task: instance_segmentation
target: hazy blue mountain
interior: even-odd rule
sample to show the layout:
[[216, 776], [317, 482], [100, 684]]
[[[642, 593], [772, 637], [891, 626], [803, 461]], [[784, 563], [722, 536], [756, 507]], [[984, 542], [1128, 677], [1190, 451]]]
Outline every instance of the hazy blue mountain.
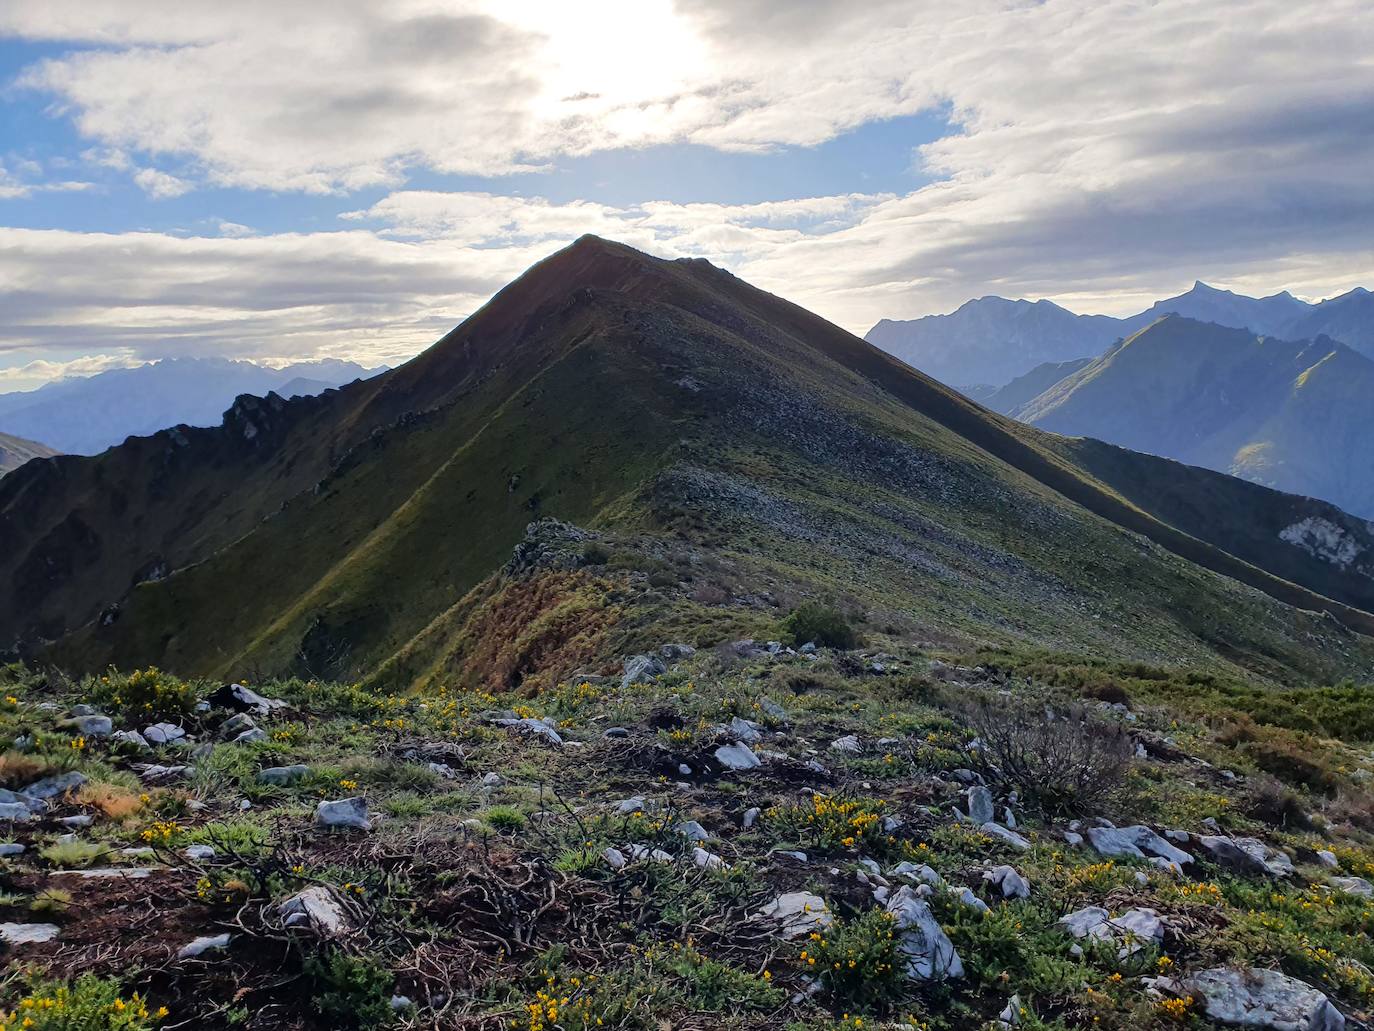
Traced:
[[985, 297], [967, 302], [953, 313], [906, 321], [882, 320], [870, 330], [865, 339], [936, 379], [960, 388], [978, 384], [1004, 384], [1044, 363], [1065, 361], [1100, 352], [1123, 335], [1121, 320], [1101, 315], [1077, 315], [1049, 301], [1008, 300], [1000, 297]]
[[264, 395], [272, 390], [284, 396], [313, 394], [381, 371], [334, 359], [297, 363], [277, 370], [248, 361], [213, 358], [168, 358], [136, 368], [111, 370], [91, 377], [58, 381], [32, 391], [0, 394], [0, 431], [43, 442], [61, 451], [76, 454], [96, 454], [132, 436], [144, 436], [177, 424], [216, 426], [237, 395]]
[[1313, 305], [1285, 292], [1257, 299], [1197, 282], [1189, 291], [1161, 301], [1127, 319], [1100, 315], [1078, 315], [1048, 301], [1009, 300], [993, 296], [971, 300], [952, 313], [905, 321], [882, 320], [868, 332], [866, 339], [931, 376], [955, 386], [986, 404], [998, 388], [1048, 363], [1058, 363], [1097, 353], [1169, 313], [1286, 340], [1313, 339], [1325, 335], [1374, 359], [1374, 295], [1363, 287]]
[[1374, 361], [1328, 337], [1292, 342], [1177, 316], [1167, 315], [1063, 378], [1015, 412], [1023, 421], [1062, 434], [1087, 437], [1221, 471], [1288, 492], [1321, 498], [1369, 519], [1374, 513]]
[[1085, 357], [1065, 362], [1045, 363], [998, 389], [984, 392], [981, 397], [975, 394], [970, 395], [986, 407], [1004, 414], [1016, 416], [1020, 408], [1091, 362], [1093, 358]]

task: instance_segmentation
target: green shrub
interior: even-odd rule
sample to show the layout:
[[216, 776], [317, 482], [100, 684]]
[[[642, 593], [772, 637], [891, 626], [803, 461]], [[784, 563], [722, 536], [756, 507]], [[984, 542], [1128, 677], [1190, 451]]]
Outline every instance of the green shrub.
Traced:
[[108, 847], [102, 844], [87, 842], [74, 841], [51, 844], [40, 849], [38, 854], [56, 869], [82, 869], [105, 857], [109, 851]]
[[[87, 975], [69, 984], [60, 982], [35, 982], [29, 986], [25, 995], [17, 1000], [13, 1009], [0, 1008], [0, 1028], [23, 1028], [27, 1031], [148, 1031], [158, 1025], [167, 1014], [166, 1008], [150, 1009], [145, 999], [137, 993], [123, 998], [117, 982]], [[0, 985], [0, 989], [18, 987]]]
[[694, 1009], [717, 1012], [729, 1009], [767, 1010], [777, 1008], [786, 998], [785, 992], [771, 984], [768, 978], [757, 976], [735, 967], [704, 956], [693, 947], [672, 948], [667, 954], [666, 968], [684, 982], [686, 994]]
[[526, 818], [520, 810], [512, 806], [506, 805], [494, 805], [485, 810], [482, 815], [484, 822], [495, 831], [518, 831], [526, 825]]
[[374, 961], [335, 951], [326, 957], [309, 956], [304, 963], [304, 973], [311, 985], [311, 1004], [316, 1013], [332, 1021], [331, 1026], [361, 1029], [385, 1028], [391, 1024], [393, 1016], [390, 1001], [394, 979], [392, 974]]
[[895, 932], [895, 918], [885, 910], [872, 910], [858, 918], [846, 921], [836, 921], [828, 928], [811, 935], [799, 956], [804, 969], [814, 972], [836, 1008], [884, 1011], [903, 996], [907, 983], [904, 960], [900, 954]]
[[179, 722], [194, 713], [199, 697], [195, 686], [154, 667], [123, 674], [112, 668], [104, 675], [88, 684], [88, 693], [93, 702], [106, 711], [122, 715], [124, 719], [139, 725], [163, 721]]
[[794, 609], [782, 622], [783, 632], [795, 647], [810, 643], [840, 649], [852, 649], [858, 646], [858, 635], [846, 616], [832, 605], [818, 602], [806, 602]]

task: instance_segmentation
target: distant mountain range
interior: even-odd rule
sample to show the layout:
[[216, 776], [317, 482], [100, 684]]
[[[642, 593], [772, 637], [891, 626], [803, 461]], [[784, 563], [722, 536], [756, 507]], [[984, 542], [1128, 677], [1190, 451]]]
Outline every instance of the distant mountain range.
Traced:
[[[1010, 643], [1130, 658], [1157, 655], [1274, 669], [1351, 669], [1349, 628], [1374, 636], [1374, 527], [1327, 504], [1100, 443], [1063, 438], [997, 415], [818, 317], [700, 260], [665, 261], [589, 236], [538, 264], [422, 355], [398, 369], [315, 397], [240, 396], [216, 428], [172, 428], [98, 454], [32, 462], [0, 482], [0, 645], [77, 671], [148, 665], [217, 677], [280, 671], [396, 685], [490, 683], [513, 690], [581, 668], [598, 649], [624, 655], [685, 633], [698, 645], [762, 633], [774, 618], [743, 607], [745, 623], [701, 599], [715, 596], [852, 597], [875, 627], [919, 626], [926, 639]], [[596, 534], [637, 536], [659, 558], [656, 577], [614, 582]]]
[[954, 312], [907, 321], [882, 320], [868, 332], [866, 339], [925, 373], [976, 395], [981, 385], [1004, 385], [1045, 363], [1057, 363], [1093, 356], [1169, 313], [1283, 339], [1314, 339], [1324, 334], [1369, 357], [1374, 357], [1374, 295], [1362, 287], [1313, 305], [1285, 292], [1262, 298], [1252, 298], [1197, 282], [1189, 292], [1158, 302], [1145, 311], [1127, 318], [1075, 314], [1051, 302], [985, 297], [969, 301]]
[[1043, 366], [982, 399], [986, 405], [1021, 420], [1061, 434], [1090, 437], [1220, 471], [1292, 493], [1324, 498], [1353, 513], [1374, 516], [1374, 361], [1328, 337], [1291, 342], [1176, 316], [1165, 316], [1092, 360]]
[[0, 477], [34, 458], [55, 456], [58, 452], [42, 444], [0, 432]]
[[236, 397], [245, 394], [261, 396], [273, 391], [284, 397], [311, 395], [383, 371], [336, 359], [306, 362], [275, 369], [249, 361], [214, 358], [174, 358], [133, 368], [111, 370], [91, 377], [60, 380], [31, 391], [0, 394], [0, 432], [40, 441], [64, 453], [96, 454], [133, 436], [143, 436], [180, 424], [196, 426], [217, 425]]

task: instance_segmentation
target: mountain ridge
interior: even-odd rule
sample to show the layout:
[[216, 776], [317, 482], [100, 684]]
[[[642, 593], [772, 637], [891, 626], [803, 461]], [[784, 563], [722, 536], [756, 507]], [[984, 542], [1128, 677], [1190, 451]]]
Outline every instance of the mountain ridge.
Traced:
[[[149, 663], [217, 673], [270, 669], [409, 680], [457, 670], [474, 645], [461, 628], [492, 605], [552, 605], [528, 626], [563, 626], [572, 638], [608, 633], [602, 608], [577, 603], [586, 580], [550, 582], [514, 599], [494, 576], [532, 523], [545, 516], [643, 536], [666, 554], [696, 555], [678, 585], [611, 607], [630, 620], [636, 605], [668, 605], [677, 619], [716, 619], [683, 585], [701, 579], [701, 568], [734, 567], [785, 592], [839, 591], [945, 634], [1064, 639], [1128, 653], [1206, 653], [1218, 633], [1231, 642], [1227, 654], [1258, 666], [1331, 664], [1346, 645], [1323, 628], [1320, 612], [1374, 633], [1374, 616], [1306, 589], [1166, 524], [1081, 468], [1051, 437], [996, 416], [814, 315], [700, 261], [665, 262], [608, 242], [587, 237], [533, 267], [432, 348], [399, 368], [316, 399], [243, 399], [218, 430], [171, 431], [0, 484], [0, 525], [19, 545], [0, 565], [22, 605], [0, 610], [0, 633], [25, 640], [78, 669]], [[1286, 543], [1299, 574], [1366, 605], [1363, 582]], [[1084, 571], [1083, 550], [1102, 555], [1103, 572]], [[1211, 529], [1240, 517], [1218, 508]], [[1238, 488], [1210, 473], [1221, 497]], [[1289, 506], [1293, 499], [1263, 494], [1265, 505]], [[147, 519], [171, 507], [177, 518]]]

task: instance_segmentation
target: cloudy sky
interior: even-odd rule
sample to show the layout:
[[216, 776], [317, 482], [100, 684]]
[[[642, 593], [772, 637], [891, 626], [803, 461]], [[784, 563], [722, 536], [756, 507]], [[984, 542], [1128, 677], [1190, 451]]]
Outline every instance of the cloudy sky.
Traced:
[[588, 231], [668, 256], [705, 256], [862, 334], [876, 319], [942, 312], [983, 293], [1051, 298], [1078, 310], [1128, 313], [1201, 279], [1240, 290], [1320, 298], [1374, 282], [1374, 23], [1365, 0], [1198, 0], [1051, 0], [1024, 2], [885, 0], [501, 0], [234, 0], [0, 0], [0, 390], [32, 387], [52, 377], [181, 353], [276, 358], [332, 356], [393, 363], [420, 350], [538, 257]]

